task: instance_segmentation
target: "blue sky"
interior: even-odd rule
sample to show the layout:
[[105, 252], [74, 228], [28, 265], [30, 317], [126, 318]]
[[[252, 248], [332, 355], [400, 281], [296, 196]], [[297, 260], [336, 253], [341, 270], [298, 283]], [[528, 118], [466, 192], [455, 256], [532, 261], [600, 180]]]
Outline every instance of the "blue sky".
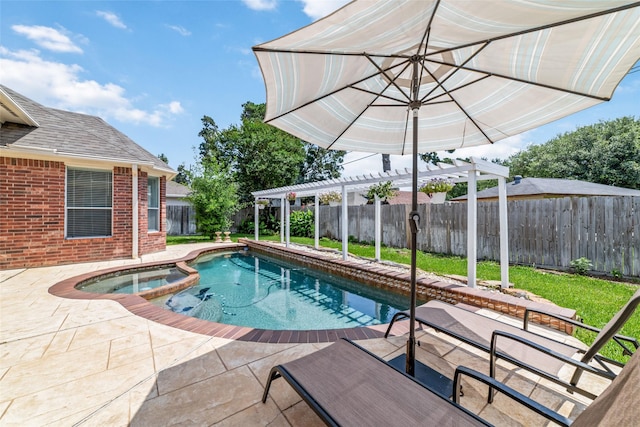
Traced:
[[[265, 99], [264, 86], [257, 62], [251, 50], [252, 46], [278, 37], [312, 22], [344, 4], [345, 0], [141, 1], [2, 1], [0, 5], [0, 82], [46, 106], [98, 115], [154, 154], [164, 153], [174, 169], [181, 163], [194, 164], [203, 114], [212, 117], [221, 129], [239, 123], [243, 102], [262, 103]], [[538, 144], [577, 127], [623, 116], [640, 117], [640, 71], [626, 77], [618, 87], [611, 101], [542, 127], [488, 146], [456, 151], [454, 155], [462, 157], [473, 155], [495, 158], [505, 158], [530, 144]], [[345, 160], [344, 176], [382, 170], [380, 156], [368, 157], [368, 153], [350, 153]], [[392, 168], [411, 167], [409, 156], [392, 156]]]

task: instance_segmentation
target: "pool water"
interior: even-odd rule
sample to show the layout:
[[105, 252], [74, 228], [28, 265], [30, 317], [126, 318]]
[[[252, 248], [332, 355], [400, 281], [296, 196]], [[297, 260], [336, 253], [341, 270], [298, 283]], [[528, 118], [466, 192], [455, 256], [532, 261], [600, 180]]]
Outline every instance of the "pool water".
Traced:
[[173, 266], [167, 268], [157, 268], [150, 270], [137, 271], [129, 273], [125, 272], [116, 274], [107, 278], [101, 277], [83, 283], [77, 288], [86, 292], [99, 293], [120, 293], [129, 294], [136, 293], [152, 289], [169, 284], [188, 276]]
[[199, 271], [200, 283], [168, 298], [159, 299], [154, 302], [176, 312], [198, 318], [233, 325], [276, 330], [303, 330], [345, 328], [388, 323], [397, 311], [408, 309], [410, 302], [409, 298], [293, 264], [245, 251], [212, 256], [201, 259], [191, 266]]

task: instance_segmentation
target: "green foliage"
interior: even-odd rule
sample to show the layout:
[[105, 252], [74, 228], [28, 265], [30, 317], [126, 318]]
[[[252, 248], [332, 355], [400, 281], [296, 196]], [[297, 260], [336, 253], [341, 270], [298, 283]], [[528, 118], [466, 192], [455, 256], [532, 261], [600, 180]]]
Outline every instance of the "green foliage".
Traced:
[[248, 103], [244, 106], [242, 125], [232, 125], [228, 128], [220, 131], [211, 118], [206, 116], [202, 119], [203, 128], [199, 135], [205, 140], [200, 145], [200, 154], [202, 161], [216, 161], [231, 171], [231, 180], [238, 184], [238, 193], [242, 202], [250, 202], [253, 198], [250, 192], [295, 184], [299, 173], [300, 167], [304, 160], [304, 150], [300, 140], [276, 128], [262, 122], [262, 118], [258, 119], [254, 116], [258, 110], [256, 104]]
[[336, 178], [340, 177], [343, 169], [342, 163], [347, 151], [337, 150], [330, 150], [305, 142], [304, 145], [305, 159], [300, 168], [298, 183], [312, 182]]
[[596, 124], [581, 127], [572, 132], [560, 135], [544, 144], [531, 146], [517, 154], [510, 157], [507, 163], [511, 174], [531, 177], [574, 179], [635, 189], [640, 189], [640, 120], [632, 117], [624, 117], [609, 121], [602, 121]]
[[[451, 199], [468, 194], [468, 183], [464, 182], [456, 183], [453, 189], [447, 193], [447, 198]], [[480, 191], [497, 186], [498, 182], [497, 178], [492, 180], [487, 180], [477, 181], [477, 191]]]
[[442, 178], [433, 178], [422, 185], [419, 190], [424, 193], [430, 194], [442, 192], [449, 192], [454, 188], [454, 184], [450, 180]]
[[312, 237], [314, 232], [314, 215], [312, 210], [297, 210], [291, 212], [290, 217], [290, 232], [292, 236], [303, 237]]
[[168, 162], [169, 162], [167, 157], [164, 153], [160, 153], [162, 154], [157, 155], [158, 158], [165, 163], [168, 164]]
[[177, 169], [178, 173], [174, 179], [175, 182], [181, 184], [189, 186], [191, 181], [190, 175], [190, 171], [186, 168], [184, 164], [180, 164]]
[[[255, 223], [251, 218], [247, 218], [238, 226], [238, 232], [240, 233], [252, 235], [255, 233]], [[259, 224], [259, 236], [269, 236], [275, 234], [274, 230], [269, 229], [267, 225], [262, 220]]]
[[196, 227], [199, 232], [213, 239], [216, 231], [228, 231], [232, 224], [230, 217], [238, 210], [238, 203], [235, 184], [230, 181], [229, 173], [214, 162], [205, 162], [200, 169], [192, 172], [191, 193], [186, 199], [194, 206], [196, 218]]
[[574, 270], [576, 274], [582, 275], [586, 275], [593, 266], [590, 260], [584, 257], [583, 257], [570, 261], [570, 267]]
[[342, 169], [341, 163], [346, 153], [342, 151], [325, 150], [303, 141], [279, 129], [264, 123], [265, 105], [248, 102], [243, 105], [240, 125], [232, 125], [225, 129], [219, 129], [214, 120], [206, 115], [202, 119], [203, 129], [198, 133], [203, 140], [199, 147], [199, 156], [201, 161], [214, 161], [231, 171], [232, 180], [238, 184], [238, 193], [242, 202], [252, 202], [251, 192], [271, 188], [281, 187], [303, 182], [339, 177]]
[[392, 187], [393, 183], [392, 181], [386, 181], [370, 186], [367, 192], [364, 196], [369, 202], [373, 202], [375, 199], [376, 194], [381, 201], [386, 201], [395, 195], [397, 191]]

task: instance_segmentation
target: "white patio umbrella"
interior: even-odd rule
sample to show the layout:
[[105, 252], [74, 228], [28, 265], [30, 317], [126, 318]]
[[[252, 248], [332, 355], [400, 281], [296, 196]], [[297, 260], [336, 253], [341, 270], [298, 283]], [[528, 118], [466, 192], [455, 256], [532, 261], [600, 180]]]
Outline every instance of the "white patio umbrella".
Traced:
[[415, 364], [416, 245], [417, 221], [417, 153], [429, 152], [488, 144], [539, 126], [610, 99], [619, 82], [640, 57], [640, 2], [616, 1], [542, 0], [538, 1], [496, 0], [487, 1], [425, 0], [362, 1], [356, 0], [317, 22], [277, 39], [254, 47], [266, 84], [267, 106], [265, 121], [306, 141], [331, 149], [392, 154], [412, 154], [414, 171], [412, 211], [409, 220], [412, 232], [410, 333], [407, 345], [406, 372], [413, 375]]

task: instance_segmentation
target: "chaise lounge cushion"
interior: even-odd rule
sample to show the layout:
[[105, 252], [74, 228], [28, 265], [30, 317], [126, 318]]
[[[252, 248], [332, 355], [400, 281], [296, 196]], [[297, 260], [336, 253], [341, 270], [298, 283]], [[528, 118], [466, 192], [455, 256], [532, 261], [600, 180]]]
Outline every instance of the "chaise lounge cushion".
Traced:
[[[321, 417], [326, 414], [325, 422], [336, 425], [349, 426], [420, 426], [429, 425], [446, 426], [485, 425], [482, 421], [460, 407], [427, 389], [403, 373], [398, 371], [375, 356], [346, 340], [339, 340], [323, 349], [293, 361], [274, 367], [301, 395]], [[268, 391], [268, 384], [265, 393], [265, 398]]]

